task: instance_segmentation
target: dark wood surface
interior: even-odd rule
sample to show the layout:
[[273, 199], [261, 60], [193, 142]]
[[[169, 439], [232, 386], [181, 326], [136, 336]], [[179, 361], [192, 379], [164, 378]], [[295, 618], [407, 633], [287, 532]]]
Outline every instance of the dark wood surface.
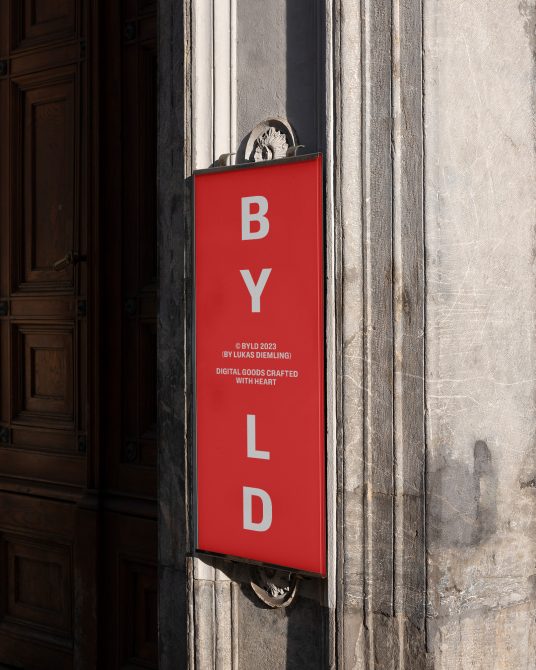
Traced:
[[158, 477], [159, 524], [158, 529], [159, 555], [159, 670], [175, 670], [188, 667], [187, 654], [189, 642], [188, 616], [190, 576], [187, 572], [187, 553], [191, 545], [188, 523], [191, 517], [186, 486], [189, 479], [187, 429], [191, 419], [184, 399], [191, 390], [188, 346], [191, 330], [187, 317], [192, 298], [189, 269], [185, 264], [190, 252], [190, 195], [187, 183], [191, 162], [191, 134], [184, 132], [189, 127], [191, 75], [188, 53], [190, 48], [189, 33], [191, 24], [190, 3], [174, 0], [158, 0], [158, 142], [157, 153], [159, 278], [160, 282], [158, 321], [158, 422], [159, 432]]
[[[156, 278], [156, 3], [136, 0], [111, 3], [97, 0], [7, 0], [0, 4], [0, 60], [5, 62], [0, 87], [0, 663], [30, 670], [157, 668], [156, 631]], [[81, 260], [56, 271], [53, 265], [71, 251]]]

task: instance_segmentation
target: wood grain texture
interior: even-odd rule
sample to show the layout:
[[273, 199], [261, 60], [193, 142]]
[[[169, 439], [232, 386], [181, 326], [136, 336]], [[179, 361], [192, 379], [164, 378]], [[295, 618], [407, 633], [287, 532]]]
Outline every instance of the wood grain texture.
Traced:
[[[96, 552], [79, 553], [79, 534], [92, 538], [91, 521], [77, 513], [90, 477], [88, 435], [91, 430], [86, 409], [93, 404], [93, 388], [87, 375], [87, 359], [91, 354], [88, 333], [94, 322], [89, 314], [78, 311], [81, 303], [88, 304], [88, 264], [73, 265], [56, 273], [52, 265], [72, 249], [86, 257], [94, 230], [89, 211], [90, 156], [88, 149], [91, 132], [89, 95], [90, 66], [79, 45], [90, 26], [89, 10], [82, 11], [82, 3], [57, 0], [40, 3], [29, 1], [0, 4], [0, 54], [9, 63], [1, 82], [0, 127], [0, 198], [2, 205], [0, 232], [0, 300], [3, 304], [0, 331], [0, 382], [2, 439], [0, 446], [0, 511], [2, 603], [0, 617], [0, 660], [9, 664], [37, 670], [95, 666]], [[77, 663], [82, 637], [86, 640], [84, 663]]]
[[[0, 660], [30, 669], [64, 668], [86, 670], [139, 666], [156, 667], [156, 605], [157, 561], [155, 484], [156, 300], [156, 139], [155, 4], [145, 3], [138, 16], [137, 0], [118, 3], [27, 0], [0, 3], [0, 53], [10, 64], [0, 79], [0, 199], [1, 203], [0, 250], [0, 510], [2, 598], [0, 617]], [[108, 363], [125, 328], [128, 324], [128, 376]], [[123, 40], [122, 10], [137, 23], [136, 39]], [[55, 272], [53, 263], [74, 250], [82, 261]], [[122, 295], [125, 284], [139, 311], [133, 316], [124, 312]], [[98, 192], [112, 171], [114, 192]], [[119, 244], [108, 244], [110, 229], [119, 235]], [[136, 447], [129, 452], [123, 447], [125, 434]], [[122, 162], [129, 163], [128, 179], [122, 180]], [[122, 200], [131, 204], [122, 221]], [[109, 516], [116, 518], [114, 532], [109, 532]], [[119, 398], [118, 409], [110, 400], [116, 392]], [[127, 51], [129, 58], [110, 58]], [[127, 101], [116, 92], [124, 87]]]

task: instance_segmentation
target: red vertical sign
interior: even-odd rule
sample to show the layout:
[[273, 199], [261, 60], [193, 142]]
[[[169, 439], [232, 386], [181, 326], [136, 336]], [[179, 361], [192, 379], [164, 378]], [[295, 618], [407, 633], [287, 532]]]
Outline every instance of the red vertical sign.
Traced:
[[325, 488], [325, 460], [322, 160], [320, 154], [268, 163], [200, 171], [195, 174], [195, 342], [197, 549], [322, 575], [326, 575]]

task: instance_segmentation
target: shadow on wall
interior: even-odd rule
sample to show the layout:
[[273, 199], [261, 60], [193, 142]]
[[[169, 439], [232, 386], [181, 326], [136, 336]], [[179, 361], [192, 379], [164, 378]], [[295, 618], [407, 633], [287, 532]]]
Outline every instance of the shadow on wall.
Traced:
[[[263, 0], [240, 0], [238, 16], [242, 18], [238, 28], [238, 131], [241, 141], [236, 158], [237, 163], [244, 162], [247, 134], [259, 122], [269, 117], [285, 115], [297, 132], [300, 143], [306, 146], [300, 153], [323, 151], [325, 122], [324, 88], [324, 0]], [[296, 599], [288, 608], [272, 609], [257, 598], [247, 581], [242, 578], [237, 612], [240, 666], [257, 670], [322, 670], [328, 666], [328, 610], [323, 606], [327, 601], [325, 579], [304, 579]], [[269, 34], [272, 26], [277, 28], [277, 35]], [[284, 71], [287, 76], [282, 80], [278, 75]]]
[[441, 466], [429, 475], [428, 492], [429, 507], [428, 530], [431, 543], [451, 547], [467, 547], [479, 545], [495, 534], [497, 521], [497, 474], [494, 467], [491, 452], [486, 442], [478, 439], [473, 446], [473, 465], [472, 469], [465, 464], [446, 456]]
[[300, 143], [305, 145], [302, 153], [311, 153], [322, 150], [324, 145], [325, 116], [324, 83], [324, 37], [323, 32], [325, 11], [324, 0], [287, 0], [286, 34], [286, 63], [287, 69], [286, 92], [286, 104], [287, 118], [297, 132]]
[[[283, 90], [276, 96], [278, 101], [285, 100], [285, 115], [297, 133], [300, 143], [306, 146], [299, 153], [312, 153], [323, 150], [325, 121], [323, 36], [324, 16], [324, 0], [287, 0], [285, 4], [286, 8], [286, 34], [284, 40], [286, 47], [285, 65], [286, 77]], [[264, 99], [268, 92], [261, 87], [256, 92], [265, 104], [259, 106], [260, 101], [252, 102], [251, 93], [252, 88], [241, 94], [250, 98], [239, 97], [238, 103], [244, 105], [249, 111], [249, 122], [240, 127], [238, 132], [246, 133], [252, 130], [253, 126], [269, 117], [281, 115], [278, 103], [267, 104]], [[236, 163], [246, 162], [245, 152], [249, 134], [241, 136], [236, 156]], [[265, 45], [260, 45], [257, 56], [261, 55], [266, 58]], [[283, 65], [275, 61], [274, 65], [275, 71]], [[261, 71], [258, 76], [267, 77], [266, 73]], [[260, 65], [253, 60], [252, 67]], [[256, 109], [255, 113], [251, 117], [251, 109]]]
[[[320, 670], [328, 667], [323, 641], [324, 621], [327, 621], [327, 613], [317, 599], [311, 598], [310, 587], [308, 596], [301, 595], [287, 608], [273, 609], [261, 602], [255, 595], [249, 585], [243, 584], [241, 588], [242, 592], [241, 620], [239, 624], [242, 635], [239, 656], [244, 667], [261, 669], [268, 668], [275, 670]], [[286, 649], [279, 644], [287, 640]], [[255, 639], [255, 645], [251, 644], [251, 639]], [[247, 629], [249, 634], [243, 635]]]
[[[286, 0], [286, 111], [288, 119], [298, 134], [299, 142], [305, 146], [300, 153], [311, 153], [323, 150], [325, 126], [324, 79], [324, 0]], [[285, 611], [287, 626], [286, 670], [318, 670], [328, 667], [328, 609], [322, 606], [320, 601], [327, 602], [326, 581], [318, 581], [318, 600], [312, 600], [302, 595]]]

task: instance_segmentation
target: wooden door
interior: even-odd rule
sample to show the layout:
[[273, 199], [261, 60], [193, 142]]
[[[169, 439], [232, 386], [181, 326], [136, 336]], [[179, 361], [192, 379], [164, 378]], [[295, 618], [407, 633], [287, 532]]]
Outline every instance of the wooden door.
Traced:
[[157, 287], [156, 238], [156, 2], [149, 0], [123, 0], [102, 3], [101, 80], [101, 278], [106, 290], [102, 292], [101, 403], [101, 423], [103, 427], [102, 475], [103, 527], [105, 540], [103, 589], [109, 597], [101, 598], [101, 649], [104, 668], [157, 668], [157, 615], [156, 434], [156, 291]]
[[[155, 220], [150, 187], [140, 196], [138, 179], [154, 184], [154, 132], [145, 88], [156, 84], [144, 57], [154, 49], [154, 4], [145, 0], [114, 2], [79, 0], [1, 0], [0, 5], [0, 662], [27, 670], [156, 667], [156, 570], [154, 378], [155, 270], [144, 265]], [[148, 116], [148, 124], [133, 126], [129, 114]]]

